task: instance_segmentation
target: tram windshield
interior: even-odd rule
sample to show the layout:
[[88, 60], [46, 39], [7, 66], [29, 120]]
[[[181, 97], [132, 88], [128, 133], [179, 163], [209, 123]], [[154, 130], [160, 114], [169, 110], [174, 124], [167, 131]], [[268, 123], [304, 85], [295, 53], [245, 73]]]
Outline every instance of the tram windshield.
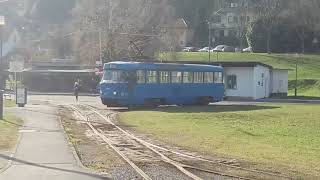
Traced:
[[103, 82], [108, 83], [124, 83], [128, 82], [128, 73], [126, 71], [120, 70], [105, 70], [103, 78]]

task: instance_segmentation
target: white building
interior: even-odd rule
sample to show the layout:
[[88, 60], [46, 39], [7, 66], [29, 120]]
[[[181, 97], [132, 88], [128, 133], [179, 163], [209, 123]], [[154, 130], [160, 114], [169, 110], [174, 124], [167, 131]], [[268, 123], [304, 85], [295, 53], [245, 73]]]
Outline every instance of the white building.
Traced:
[[251, 99], [255, 100], [257, 99], [268, 98], [272, 96], [287, 96], [288, 92], [288, 69], [275, 69], [268, 65], [262, 63], [256, 62], [220, 62], [215, 65], [220, 65], [224, 67], [225, 71], [224, 77], [225, 87], [225, 94], [228, 99]]

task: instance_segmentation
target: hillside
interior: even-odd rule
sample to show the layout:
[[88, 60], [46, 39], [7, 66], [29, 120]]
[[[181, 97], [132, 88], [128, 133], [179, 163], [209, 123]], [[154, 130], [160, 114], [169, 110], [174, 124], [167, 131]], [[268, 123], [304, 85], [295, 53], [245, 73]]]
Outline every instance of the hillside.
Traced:
[[[289, 74], [289, 83], [290, 95], [294, 94], [292, 93], [295, 86], [295, 68], [296, 60], [298, 63], [298, 88], [300, 96], [315, 96], [320, 97], [320, 55], [306, 55], [298, 57], [297, 55], [293, 54], [277, 54], [255, 53], [219, 53], [218, 55], [219, 61], [256, 61], [264, 63], [272, 66], [275, 68], [279, 68], [290, 69]], [[196, 53], [190, 52], [192, 53], [177, 53], [175, 57], [179, 60], [188, 61], [208, 61], [208, 53], [202, 53], [194, 52]], [[169, 54], [162, 54], [160, 59], [172, 60], [172, 56]], [[212, 52], [211, 56], [211, 60], [217, 62], [217, 54]]]

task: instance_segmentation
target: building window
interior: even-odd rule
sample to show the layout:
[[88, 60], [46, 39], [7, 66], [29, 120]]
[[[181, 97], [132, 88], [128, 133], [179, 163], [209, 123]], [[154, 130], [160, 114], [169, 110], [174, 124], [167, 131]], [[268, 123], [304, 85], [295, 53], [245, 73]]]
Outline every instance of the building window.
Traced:
[[232, 16], [228, 16], [228, 23], [233, 23], [234, 17]]
[[233, 8], [237, 8], [238, 7], [238, 3], [230, 3], [230, 7]]
[[215, 72], [214, 75], [214, 83], [223, 83], [223, 77], [222, 72]]
[[145, 75], [145, 71], [143, 70], [139, 70], [136, 72], [137, 82], [139, 84], [144, 84], [146, 81]]
[[194, 83], [203, 83], [204, 77], [204, 73], [202, 72], [194, 72]]
[[227, 89], [237, 89], [237, 76], [235, 75], [228, 75], [227, 78]]
[[184, 72], [183, 75], [183, 83], [193, 83], [193, 72]]
[[160, 83], [166, 84], [164, 83], [170, 83], [170, 73], [167, 71], [161, 71], [159, 72], [160, 78]]
[[171, 82], [174, 83], [182, 83], [182, 72], [177, 72], [173, 71], [175, 72], [171, 72]]
[[157, 83], [157, 71], [147, 71], [147, 83], [152, 84], [153, 83]]
[[214, 78], [212, 77], [214, 77], [214, 73], [212, 72], [205, 72], [204, 75], [204, 83], [213, 83], [214, 82]]

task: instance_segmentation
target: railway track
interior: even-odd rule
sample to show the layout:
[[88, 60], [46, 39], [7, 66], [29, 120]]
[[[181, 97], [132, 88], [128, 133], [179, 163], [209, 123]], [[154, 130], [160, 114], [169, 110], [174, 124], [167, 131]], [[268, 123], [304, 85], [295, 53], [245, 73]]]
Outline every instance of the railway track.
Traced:
[[[146, 170], [142, 169], [140, 164], [157, 163], [162, 162], [175, 169], [190, 179], [199, 180], [214, 176], [217, 177], [229, 179], [292, 179], [287, 176], [266, 171], [242, 168], [242, 167], [230, 164], [226, 162], [215, 161], [192, 155], [179, 152], [155, 145], [135, 136], [113, 123], [111, 119], [115, 112], [111, 112], [106, 115], [103, 114], [93, 107], [85, 105], [70, 106], [68, 107], [73, 110], [90, 128], [90, 129], [106, 143], [144, 179], [152, 179]], [[237, 172], [245, 172], [246, 176], [234, 175], [235, 170]]]

